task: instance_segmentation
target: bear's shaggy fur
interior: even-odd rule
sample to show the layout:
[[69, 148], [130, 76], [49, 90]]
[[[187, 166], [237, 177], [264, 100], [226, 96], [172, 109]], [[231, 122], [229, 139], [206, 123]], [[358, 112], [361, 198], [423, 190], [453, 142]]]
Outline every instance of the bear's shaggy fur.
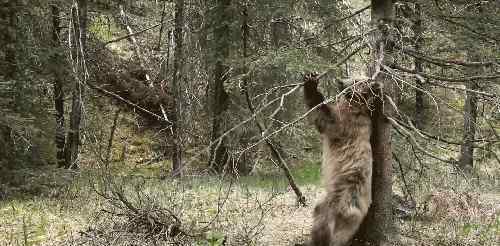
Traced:
[[309, 114], [320, 134], [323, 148], [322, 172], [324, 189], [326, 189], [326, 196], [316, 206], [314, 210], [314, 221], [311, 236], [311, 240], [307, 245], [316, 246], [344, 246], [349, 243], [366, 215], [371, 202], [372, 152], [370, 142], [371, 128], [370, 107], [375, 97], [376, 84], [359, 83], [351, 87], [348, 92], [338, 98], [337, 102], [332, 105], [324, 104], [324, 96], [317, 90], [318, 80], [317, 74], [305, 75], [304, 94], [305, 102], [309, 109], [316, 108]]

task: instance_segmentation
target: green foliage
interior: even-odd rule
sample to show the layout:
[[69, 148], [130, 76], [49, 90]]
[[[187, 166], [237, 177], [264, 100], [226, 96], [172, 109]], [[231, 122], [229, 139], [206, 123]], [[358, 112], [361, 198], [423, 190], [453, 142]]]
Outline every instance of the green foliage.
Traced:
[[[239, 182], [241, 185], [255, 188], [272, 189], [285, 189], [289, 184], [288, 180], [284, 176], [281, 171], [277, 170], [278, 173], [270, 174], [262, 174], [247, 176], [240, 177]], [[311, 163], [306, 163], [298, 167], [292, 168], [291, 172], [294, 177], [295, 181], [298, 185], [319, 185], [321, 173], [320, 175], [321, 164], [317, 162], [309, 162]]]
[[104, 15], [99, 15], [92, 19], [92, 20], [89, 25], [89, 32], [93, 34], [99, 39], [104, 42], [112, 40], [114, 38], [114, 34], [119, 32], [119, 28], [115, 22], [114, 23], [113, 18], [109, 18], [108, 16]]
[[288, 49], [281, 49], [274, 51], [269, 51], [266, 53], [260, 54], [253, 59], [251, 61], [248, 65], [251, 72], [256, 72], [265, 70], [271, 67], [284, 67], [286, 73], [296, 75], [302, 72], [313, 71], [324, 71], [330, 68], [330, 63], [307, 49]]
[[223, 233], [217, 232], [208, 232], [206, 236], [207, 246], [220, 246], [224, 245], [224, 243], [225, 237]]

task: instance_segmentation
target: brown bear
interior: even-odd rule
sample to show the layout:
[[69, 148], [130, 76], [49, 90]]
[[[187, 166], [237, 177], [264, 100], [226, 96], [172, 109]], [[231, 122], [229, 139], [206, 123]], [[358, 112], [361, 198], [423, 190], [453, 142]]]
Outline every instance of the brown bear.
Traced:
[[371, 106], [377, 94], [374, 90], [381, 88], [377, 83], [359, 82], [352, 85], [347, 90], [333, 105], [325, 104], [323, 95], [318, 91], [318, 74], [309, 74], [304, 77], [304, 96], [305, 102], [309, 109], [313, 109], [310, 116], [320, 134], [323, 148], [322, 171], [323, 184], [327, 194], [316, 206], [313, 214], [314, 220], [311, 235], [311, 240], [305, 245], [316, 246], [344, 246], [349, 243], [366, 215], [371, 202], [372, 156], [372, 151], [370, 143], [371, 127]]

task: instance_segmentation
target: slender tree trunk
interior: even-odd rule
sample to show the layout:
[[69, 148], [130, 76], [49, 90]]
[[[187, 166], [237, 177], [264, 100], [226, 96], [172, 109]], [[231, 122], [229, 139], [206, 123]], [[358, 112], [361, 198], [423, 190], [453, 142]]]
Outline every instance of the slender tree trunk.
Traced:
[[60, 61], [62, 60], [61, 55], [59, 52], [60, 46], [59, 38], [60, 24], [59, 17], [60, 19], [60, 12], [59, 8], [56, 4], [52, 4], [51, 8], [52, 14], [52, 47], [57, 51], [53, 53], [52, 60], [50, 65], [54, 78], [53, 87], [54, 85], [54, 100], [56, 125], [55, 136], [55, 142], [57, 151], [56, 155], [58, 167], [66, 167], [70, 165], [66, 163], [65, 154], [65, 147], [66, 143], [65, 130], [64, 105], [64, 96], [63, 83], [64, 85], [63, 77], [61, 73], [61, 65]]
[[[392, 160], [391, 137], [391, 126], [385, 115], [391, 115], [388, 108], [389, 103], [384, 103], [384, 96], [380, 95], [379, 99], [375, 104], [375, 109], [372, 116], [372, 132], [371, 143], [373, 155], [372, 204], [367, 215], [356, 236], [353, 245], [362, 245], [367, 242], [370, 245], [389, 245], [395, 229], [392, 213]], [[391, 63], [388, 60], [392, 51], [392, 47], [389, 36], [390, 35], [388, 26], [392, 25], [394, 4], [392, 0], [372, 0], [372, 25], [378, 27], [378, 31], [373, 34], [372, 41], [373, 63], [370, 67], [368, 73], [370, 77], [375, 76], [375, 80], [384, 85], [384, 88], [390, 88], [390, 78], [382, 73], [376, 73], [380, 56], [384, 57], [383, 63]]]
[[182, 75], [183, 53], [183, 36], [184, 14], [184, 0], [176, 0], [175, 21], [175, 28], [174, 33], [175, 45], [173, 74], [172, 83], [172, 88], [174, 92], [174, 115], [172, 118], [172, 129], [174, 141], [173, 142], [172, 163], [173, 167], [172, 174], [174, 177], [178, 177], [182, 175], [182, 127], [181, 129], [182, 121]]
[[[424, 92], [425, 88], [423, 83], [424, 82], [417, 78], [416, 80], [415, 101], [415, 112], [414, 121], [416, 129], [423, 129], [425, 121], [425, 113]], [[414, 47], [416, 52], [420, 52], [423, 45], [423, 35], [422, 16], [422, 12], [420, 4], [416, 3], [415, 6], [413, 30], [415, 43]], [[415, 70], [418, 74], [423, 72], [423, 61], [419, 58], [415, 57], [414, 60]]]
[[87, 0], [78, 0], [74, 7], [72, 9], [72, 20], [73, 24], [72, 29], [73, 40], [71, 40], [73, 46], [72, 53], [72, 59], [74, 63], [75, 75], [76, 79], [72, 93], [72, 110], [70, 116], [70, 127], [67, 138], [66, 157], [66, 168], [77, 167], [76, 162], [78, 160], [80, 139], [80, 129], [82, 110], [82, 100], [84, 93], [84, 84], [86, 80], [86, 69], [85, 60], [86, 40], [87, 18]]
[[161, 19], [160, 24], [161, 22], [159, 33], [158, 43], [156, 49], [156, 50], [160, 50], [162, 42], [163, 33], [165, 22], [164, 24], [164, 20], [166, 15], [166, 1], [163, 1], [162, 13], [161, 14]]
[[[477, 94], [467, 91], [466, 96], [463, 115], [464, 119], [463, 134], [463, 138], [460, 155], [458, 163], [460, 167], [464, 172], [469, 173], [471, 172], [474, 166], [474, 143], [477, 125], [477, 119], [478, 101]], [[467, 47], [468, 59], [473, 62], [481, 62], [482, 58], [482, 46], [472, 43]], [[484, 72], [484, 68], [478, 67], [469, 67], [467, 71], [471, 76], [477, 76]], [[470, 81], [465, 83], [466, 89], [476, 91], [480, 89], [478, 81]], [[470, 15], [481, 15], [483, 12], [483, 8], [480, 4], [476, 10], [471, 9]], [[477, 30], [481, 33], [485, 32], [483, 25], [478, 25]]]
[[[285, 10], [281, 6], [272, 10], [274, 13], [270, 26], [271, 32], [271, 44], [275, 51], [279, 52], [279, 50], [287, 46], [291, 43], [292, 36], [289, 24], [287, 23]], [[281, 83], [287, 79], [286, 72], [286, 68], [285, 64], [275, 64], [269, 68], [268, 73], [268, 77], [267, 86], [271, 87], [277, 85]], [[268, 131], [273, 130], [275, 122], [284, 122], [288, 121], [292, 117], [291, 112], [286, 110], [284, 107], [279, 113], [275, 115], [268, 121], [267, 126]], [[281, 145], [280, 141], [276, 141], [274, 145], [276, 149], [284, 159], [287, 159], [287, 153], [283, 150], [283, 146]], [[290, 4], [286, 2], [281, 3], [277, 2], [274, 4]]]
[[[243, 3], [241, 12], [242, 24], [241, 28], [242, 34], [242, 44], [243, 66], [242, 70], [244, 87], [242, 90], [243, 94], [247, 93], [248, 83], [250, 78], [248, 66], [247, 65], [249, 53], [249, 41], [250, 29], [248, 11], [248, 5], [245, 3]], [[252, 157], [252, 153], [246, 152], [238, 159], [237, 167], [236, 168], [239, 175], [248, 175], [252, 170], [253, 164]], [[239, 142], [241, 146], [245, 146], [249, 143], [251, 136], [256, 135], [252, 128], [247, 128], [249, 129], [245, 129], [245, 133], [240, 137]]]
[[226, 120], [225, 117], [225, 112], [228, 107], [228, 95], [224, 88], [224, 84], [228, 77], [228, 67], [225, 63], [229, 55], [230, 37], [230, 28], [229, 23], [231, 19], [229, 9], [231, 2], [230, 0], [220, 0], [217, 4], [214, 16], [214, 22], [215, 62], [213, 75], [213, 79], [210, 98], [212, 101], [211, 113], [212, 129], [210, 138], [211, 142], [209, 166], [214, 168], [218, 172], [223, 171], [228, 159], [226, 137], [216, 140], [224, 133]]
[[[459, 160], [459, 165], [461, 169], [467, 172], [471, 171], [474, 165], [474, 144], [476, 128], [477, 116], [477, 104], [478, 102], [476, 94], [468, 91], [467, 90], [464, 108], [464, 114], [463, 139], [461, 147], [461, 152]], [[479, 87], [476, 81], [471, 81], [466, 84], [466, 88], [470, 90], [478, 90]]]
[[113, 143], [114, 136], [118, 125], [119, 116], [120, 118], [121, 108], [117, 109], [114, 116], [113, 123], [110, 129], [110, 135], [108, 141], [106, 152], [105, 164], [106, 170], [109, 166], [109, 164], [111, 160], [111, 156]]

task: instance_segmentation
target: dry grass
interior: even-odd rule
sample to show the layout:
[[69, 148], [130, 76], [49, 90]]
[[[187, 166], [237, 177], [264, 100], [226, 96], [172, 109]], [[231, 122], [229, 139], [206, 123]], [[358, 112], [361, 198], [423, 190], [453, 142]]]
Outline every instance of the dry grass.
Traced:
[[[226, 238], [226, 245], [288, 245], [305, 240], [308, 236], [312, 221], [312, 205], [305, 208], [297, 207], [294, 194], [285, 187], [279, 184], [273, 188], [268, 182], [264, 188], [261, 181], [246, 180], [241, 182], [222, 181], [214, 177], [188, 177], [183, 181], [134, 178], [115, 176], [110, 182], [120, 187], [135, 205], [144, 207], [146, 203], [173, 211], [182, 220], [182, 230], [196, 236], [174, 239], [187, 245], [217, 245], [217, 239]], [[109, 201], [97, 195], [89, 188], [91, 183], [98, 183], [98, 175], [91, 173], [75, 177], [75, 182], [63, 185], [67, 188], [38, 195], [7, 200], [0, 203], [0, 245], [66, 245], [80, 243], [100, 245], [129, 245], [134, 241], [139, 245], [166, 245], [173, 240], [165, 236], [149, 237], [132, 230], [120, 230], [132, 224], [125, 218], [119, 218], [101, 210], [110, 210]], [[419, 214], [409, 221], [399, 221], [402, 245], [495, 245], [499, 242], [500, 222], [500, 201], [499, 192], [479, 193], [432, 188], [417, 196], [419, 210]], [[305, 184], [302, 188], [311, 205], [321, 196], [321, 188], [316, 184]], [[102, 184], [95, 186], [102, 190]]]

